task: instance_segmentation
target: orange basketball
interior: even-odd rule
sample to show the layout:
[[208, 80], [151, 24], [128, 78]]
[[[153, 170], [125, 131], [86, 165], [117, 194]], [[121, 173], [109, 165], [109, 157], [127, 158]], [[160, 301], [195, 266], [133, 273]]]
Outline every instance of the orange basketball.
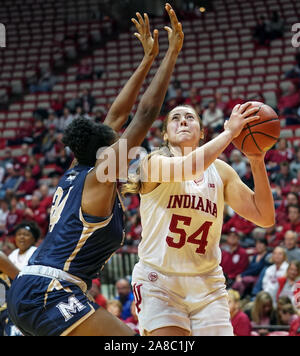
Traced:
[[280, 135], [280, 124], [278, 116], [274, 110], [269, 106], [261, 102], [251, 101], [252, 105], [247, 108], [247, 110], [254, 106], [259, 107], [258, 111], [252, 116], [259, 115], [260, 119], [252, 122], [244, 127], [239, 136], [232, 141], [235, 146], [241, 151], [246, 154], [256, 154], [267, 151], [276, 143]]

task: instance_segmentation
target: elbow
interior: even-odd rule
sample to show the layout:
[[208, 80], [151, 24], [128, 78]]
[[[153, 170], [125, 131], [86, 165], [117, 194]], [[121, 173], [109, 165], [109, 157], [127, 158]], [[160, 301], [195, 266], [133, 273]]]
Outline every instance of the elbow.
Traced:
[[143, 122], [153, 121], [157, 118], [160, 112], [160, 108], [156, 105], [155, 104], [151, 104], [141, 103], [138, 109], [137, 116], [139, 119], [140, 120], [145, 121]]
[[272, 217], [265, 218], [258, 224], [257, 225], [263, 228], [269, 228], [275, 225], [276, 221], [275, 220], [275, 216], [270, 216]]

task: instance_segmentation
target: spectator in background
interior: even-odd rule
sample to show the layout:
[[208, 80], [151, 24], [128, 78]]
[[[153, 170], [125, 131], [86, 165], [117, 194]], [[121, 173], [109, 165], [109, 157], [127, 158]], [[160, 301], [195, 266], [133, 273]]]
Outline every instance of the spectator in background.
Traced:
[[276, 297], [278, 278], [285, 276], [288, 266], [287, 257], [285, 249], [281, 247], [276, 247], [273, 251], [272, 256], [272, 260], [271, 260], [273, 264], [265, 270], [264, 276], [262, 282], [262, 287], [263, 291], [269, 293], [272, 298], [274, 304], [276, 304]]
[[280, 17], [277, 11], [273, 11], [271, 19], [268, 21], [267, 22], [267, 27], [268, 37], [271, 41], [275, 39], [283, 37], [284, 27], [284, 20], [281, 18]]
[[241, 310], [240, 303], [240, 296], [238, 292], [234, 290], [230, 289], [229, 291], [228, 289], [228, 299], [230, 311], [230, 315], [231, 321], [233, 327], [233, 331], [235, 336], [251, 336], [251, 324], [248, 316]]
[[72, 112], [74, 112], [76, 108], [79, 104], [79, 99], [77, 95], [77, 93], [74, 93], [71, 98], [72, 99], [70, 99], [66, 102], [65, 107], [66, 107]]
[[295, 260], [300, 261], [300, 248], [297, 247], [298, 235], [295, 231], [287, 230], [284, 236], [284, 246], [286, 250], [287, 258], [288, 262], [290, 262], [293, 260]]
[[32, 195], [36, 187], [37, 182], [36, 181], [32, 176], [32, 171], [29, 167], [25, 169], [24, 174], [24, 179], [19, 186], [15, 194], [19, 197], [24, 197], [27, 195]]
[[15, 228], [21, 221], [23, 219], [24, 213], [23, 209], [20, 208], [19, 203], [19, 198], [16, 196], [12, 196], [10, 199], [10, 205], [9, 212], [7, 216], [6, 224], [7, 234], [11, 236], [14, 232]]
[[21, 271], [27, 264], [30, 258], [36, 249], [35, 245], [40, 236], [40, 231], [38, 227], [34, 222], [30, 221], [24, 221], [18, 225], [15, 230], [15, 238], [17, 249], [15, 250], [8, 256], [11, 262]]
[[[262, 325], [276, 325], [277, 321], [276, 318], [276, 314], [275, 310], [273, 306], [273, 301], [271, 295], [263, 290], [257, 294], [253, 304], [250, 304], [250, 308], [244, 312], [250, 317], [251, 323], [252, 328]], [[257, 335], [266, 335], [269, 331], [265, 329], [259, 329], [255, 328], [257, 331]]]
[[[283, 241], [285, 234], [288, 230], [291, 230], [299, 234], [300, 232], [300, 205], [291, 205], [289, 206], [288, 207], [288, 222], [286, 222], [283, 226], [281, 231], [277, 233], [276, 240], [277, 244]], [[300, 243], [299, 239], [297, 243]]]
[[282, 308], [279, 313], [281, 321], [281, 325], [287, 325], [291, 326], [293, 323], [294, 322], [298, 320], [298, 316], [299, 317], [295, 308], [292, 304], [285, 304]]
[[292, 302], [293, 305], [296, 306], [297, 302], [295, 297], [294, 296], [295, 285], [300, 281], [300, 261], [294, 260], [292, 260], [289, 264], [286, 273], [286, 275], [282, 277], [279, 277], [278, 280], [276, 292], [276, 303], [279, 297], [285, 297], [283, 296], [289, 297]]
[[83, 92], [79, 99], [79, 104], [77, 105], [81, 106], [84, 113], [87, 114], [92, 112], [95, 104], [95, 99], [91, 94], [88, 89], [84, 88]]
[[199, 90], [197, 87], [193, 87], [189, 90], [189, 94], [185, 100], [184, 104], [187, 105], [189, 105], [197, 109], [198, 114], [201, 115], [202, 111], [201, 102], [202, 102], [202, 98], [199, 94]]
[[138, 317], [136, 311], [136, 307], [134, 299], [131, 304], [131, 312], [132, 316], [127, 318], [125, 321], [125, 322], [131, 329], [135, 331], [136, 334], [139, 334], [139, 324]]
[[292, 322], [290, 326], [289, 332], [289, 336], [300, 336], [300, 316], [298, 313], [298, 318], [293, 321]]
[[289, 192], [283, 199], [280, 205], [276, 210], [276, 221], [278, 225], [282, 225], [286, 222], [288, 221], [288, 207], [291, 205], [299, 205], [299, 199], [298, 194], [293, 192]]
[[27, 202], [27, 207], [25, 208], [24, 215], [24, 219], [36, 222], [42, 231], [44, 237], [48, 228], [48, 217], [45, 208], [40, 206], [40, 199], [38, 195], [34, 194], [30, 202]]
[[63, 94], [57, 94], [55, 98], [50, 102], [51, 109], [55, 112], [56, 116], [58, 117], [62, 116], [63, 112], [63, 109], [65, 105], [65, 101], [64, 96]]
[[41, 153], [41, 151], [43, 139], [47, 132], [47, 130], [42, 119], [37, 119], [34, 124], [33, 131], [32, 129], [32, 134], [30, 138], [27, 138], [27, 142], [34, 144], [33, 151], [32, 149], [32, 154], [37, 154]]
[[75, 110], [74, 119], [81, 117], [83, 117], [87, 119], [91, 119], [92, 118], [88, 115], [89, 114], [84, 112], [82, 107], [81, 106], [77, 106]]
[[240, 177], [241, 177], [245, 176], [246, 172], [246, 163], [241, 152], [240, 151], [235, 149], [235, 150], [232, 151], [230, 156], [230, 160], [232, 168], [237, 172]]
[[45, 209], [47, 212], [50, 207], [51, 207], [52, 203], [53, 196], [50, 194], [48, 185], [46, 184], [41, 184], [37, 192], [35, 193], [40, 195], [40, 207]]
[[216, 105], [216, 101], [215, 100], [211, 100], [208, 105], [207, 109], [205, 109], [203, 113], [202, 120], [203, 126], [213, 131], [214, 132], [218, 132], [223, 129], [224, 121], [224, 116], [222, 110], [218, 109]]
[[42, 74], [39, 80], [36, 82], [30, 85], [30, 91], [31, 93], [42, 92], [47, 92], [51, 91], [53, 86], [55, 85], [56, 79], [49, 68], [45, 68], [42, 70]]
[[294, 78], [299, 80], [300, 78], [300, 52], [299, 52], [295, 55], [295, 59], [296, 63], [294, 67], [285, 73], [285, 78], [290, 79], [294, 79]]
[[59, 131], [63, 132], [68, 125], [73, 121], [74, 117], [70, 112], [69, 108], [67, 107], [65, 107], [63, 111], [63, 115], [60, 117], [58, 127], [57, 127]]
[[261, 46], [265, 46], [269, 44], [269, 38], [267, 29], [267, 25], [265, 19], [265, 18], [262, 14], [258, 19], [257, 24], [254, 28], [253, 33], [253, 37], [257, 44]]
[[292, 149], [288, 147], [288, 141], [284, 138], [280, 138], [277, 143], [275, 148], [268, 151], [267, 152], [265, 158], [267, 169], [269, 172], [273, 172], [278, 171], [280, 167], [280, 163], [284, 161], [291, 162], [293, 159], [294, 154]]
[[175, 96], [168, 100], [166, 106], [167, 111], [170, 111], [175, 107], [179, 105], [183, 105], [185, 103], [185, 99], [184, 94], [182, 88], [177, 88], [175, 92]]
[[222, 250], [222, 257], [221, 266], [227, 278], [227, 287], [231, 288], [236, 279], [236, 277], [246, 270], [247, 266], [248, 268], [249, 261], [247, 253], [240, 245], [239, 241], [240, 239], [240, 235], [235, 229], [231, 229], [227, 237], [226, 244]]
[[283, 325], [280, 315], [280, 311], [281, 311], [283, 306], [287, 304], [292, 304], [291, 300], [290, 298], [286, 296], [283, 296], [278, 298], [277, 303], [276, 313], [277, 323], [279, 325]]
[[100, 306], [101, 306], [106, 309], [107, 307], [107, 301], [103, 294], [101, 292], [101, 283], [99, 279], [97, 278], [92, 280], [92, 285], [89, 291], [89, 293], [93, 298], [96, 304], [97, 304]]
[[132, 294], [130, 282], [126, 279], [124, 278], [120, 278], [116, 283], [117, 297], [116, 299], [120, 302], [122, 306], [122, 310], [121, 317], [124, 320], [131, 316], [131, 304], [134, 299], [133, 292]]
[[4, 200], [0, 200], [0, 239], [1, 241], [1, 236], [6, 233], [6, 225], [7, 217], [9, 213], [9, 206], [7, 200], [3, 199]]
[[[45, 128], [49, 130], [50, 128], [54, 128], [56, 130], [60, 129], [59, 128], [59, 121], [58, 117], [55, 113], [51, 112], [50, 111], [48, 117], [44, 122]], [[62, 116], [63, 112], [63, 110], [62, 110], [59, 116]]]
[[29, 148], [28, 144], [24, 143], [26, 144], [22, 144], [21, 149], [21, 155], [17, 156], [15, 159], [15, 163], [17, 163], [22, 167], [20, 168], [24, 169], [28, 163], [30, 155], [29, 154]]
[[72, 158], [71, 156], [67, 154], [67, 152], [65, 148], [61, 148], [56, 156], [55, 165], [59, 168], [61, 173], [65, 172], [70, 166], [71, 162], [72, 162]]
[[215, 94], [216, 107], [222, 111], [223, 113], [225, 112], [226, 104], [222, 99], [223, 95], [222, 92], [218, 91], [216, 91]]
[[108, 300], [107, 303], [107, 311], [109, 312], [118, 318], [122, 320], [125, 320], [122, 317], [122, 305], [120, 301], [118, 300]]
[[249, 162], [246, 162], [246, 173], [241, 178], [244, 183], [251, 189], [253, 190], [254, 188], [254, 181], [252, 172], [251, 167]]
[[290, 173], [290, 169], [289, 162], [285, 161], [284, 161], [280, 163], [280, 169], [278, 173], [276, 173], [274, 183], [281, 188], [283, 188], [290, 184], [293, 178], [295, 178], [291, 172]]
[[225, 234], [230, 233], [231, 229], [235, 229], [243, 238], [251, 233], [255, 227], [255, 225], [251, 222], [247, 220], [235, 213], [234, 214], [224, 225], [223, 223], [222, 233]]
[[16, 163], [13, 167], [11, 164], [7, 164], [7, 172], [8, 174], [4, 181], [3, 185], [1, 186], [0, 193], [0, 199], [2, 199], [9, 195], [14, 194], [17, 190], [23, 179], [20, 165]]
[[176, 97], [177, 89], [182, 89], [181, 82], [179, 80], [175, 79], [174, 80], [171, 85], [169, 85], [166, 97], [166, 100], [167, 102]]
[[[287, 92], [286, 94], [281, 96], [278, 100], [277, 106], [279, 111], [279, 114], [287, 117], [286, 121], [286, 125], [290, 125], [297, 124], [299, 121], [294, 122], [293, 117], [296, 116], [297, 110], [297, 109], [300, 105], [300, 92], [298, 86], [298, 85], [291, 81], [288, 86], [287, 88]], [[289, 119], [289, 116], [291, 116], [291, 119]]]
[[4, 150], [3, 156], [0, 161], [0, 166], [4, 168], [5, 170], [7, 164], [13, 164], [14, 160], [12, 156], [12, 153], [11, 148], [7, 147]]
[[242, 298], [243, 298], [251, 292], [253, 286], [256, 282], [262, 270], [267, 266], [269, 266], [268, 257], [268, 241], [264, 238], [256, 238], [256, 253], [251, 259], [248, 267], [241, 274], [237, 275], [234, 284], [232, 285], [232, 289], [237, 290]]
[[243, 104], [245, 101], [239, 91], [237, 87], [233, 87], [232, 90], [231, 94], [231, 98], [228, 100], [224, 109], [224, 113], [225, 119], [229, 118], [234, 107], [238, 104]]
[[90, 58], [84, 58], [83, 60], [82, 58], [80, 65], [78, 69], [76, 80], [80, 81], [83, 80], [91, 80], [93, 77], [93, 68], [92, 63]]
[[32, 177], [37, 181], [41, 178], [42, 173], [41, 171], [41, 167], [36, 157], [32, 155], [32, 156], [29, 157], [29, 159], [27, 167], [31, 169], [32, 173]]
[[300, 147], [297, 147], [295, 151], [295, 157], [292, 161], [290, 165], [290, 169], [292, 174], [295, 176], [297, 175], [297, 174], [300, 170]]
[[94, 121], [97, 123], [102, 123], [104, 121], [105, 117], [105, 113], [101, 110], [96, 110], [94, 116]]

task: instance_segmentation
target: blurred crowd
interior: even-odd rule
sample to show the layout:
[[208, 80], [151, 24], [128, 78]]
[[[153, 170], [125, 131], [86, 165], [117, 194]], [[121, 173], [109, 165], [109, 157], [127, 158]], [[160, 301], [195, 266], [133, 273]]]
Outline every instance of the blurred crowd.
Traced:
[[[270, 331], [264, 325], [286, 325], [286, 333], [299, 333], [299, 320], [300, 300], [296, 293], [300, 288], [300, 148], [295, 141], [280, 138], [275, 146], [267, 152], [265, 159], [268, 174], [275, 202], [276, 216], [276, 224], [268, 229], [259, 228], [236, 214], [232, 209], [226, 206], [221, 240], [222, 264], [230, 297], [231, 316], [236, 329], [235, 334], [267, 335]], [[41, 232], [33, 242], [33, 246], [38, 246], [46, 235], [53, 195], [60, 177], [69, 167], [73, 159], [72, 152], [62, 144], [63, 132], [69, 123], [79, 116], [102, 123], [106, 115], [102, 110], [98, 110], [95, 99], [89, 89], [84, 89], [80, 95], [75, 95], [71, 100], [65, 100], [64, 95], [59, 95], [52, 101], [50, 110], [35, 110], [33, 124], [21, 130], [16, 138], [5, 143], [4, 155], [0, 161], [0, 250], [9, 256], [20, 247], [16, 238], [17, 227], [25, 221], [35, 223]], [[168, 112], [177, 105], [186, 104], [194, 106], [201, 117], [206, 142], [223, 130], [224, 121], [228, 119], [234, 106], [246, 102], [237, 88], [233, 88], [230, 97], [224, 101], [222, 93], [216, 90], [214, 99], [206, 100], [200, 96], [198, 88], [193, 87], [185, 93], [179, 80], [174, 80], [170, 86], [160, 116], [151, 129], [142, 146], [149, 152], [163, 144], [163, 138], [161, 132], [163, 119]], [[129, 282], [125, 278], [116, 284], [118, 299], [107, 301], [101, 293], [101, 282], [95, 279], [90, 293], [98, 303], [137, 329], [137, 321]], [[285, 77], [290, 80], [287, 93], [279, 92], [276, 111], [287, 126], [299, 123], [300, 107], [299, 72], [297, 71], [300, 61]], [[139, 210], [139, 195], [124, 197], [126, 209], [126, 240], [122, 250], [136, 252], [142, 232]], [[234, 168], [246, 185], [253, 190], [254, 184], [249, 163], [244, 155], [231, 144], [220, 157]], [[257, 98], [264, 102], [263, 93], [257, 93]], [[132, 162], [132, 167], [138, 164], [140, 157]], [[122, 288], [126, 290], [126, 296], [122, 295]], [[123, 129], [130, 123], [130, 116]], [[80, 75], [89, 75], [82, 70]], [[108, 101], [106, 111], [111, 107]]]

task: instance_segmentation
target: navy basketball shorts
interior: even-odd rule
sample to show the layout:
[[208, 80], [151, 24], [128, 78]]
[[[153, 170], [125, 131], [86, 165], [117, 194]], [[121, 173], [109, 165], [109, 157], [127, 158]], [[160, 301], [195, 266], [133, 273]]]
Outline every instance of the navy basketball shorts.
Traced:
[[65, 280], [61, 280], [49, 277], [23, 274], [18, 276], [13, 282], [11, 287], [8, 292], [7, 301], [8, 312], [12, 321], [20, 330], [24, 335], [31, 336], [62, 336], [67, 335], [74, 329], [94, 313], [97, 308], [96, 304], [91, 302], [87, 296], [79, 286]]

